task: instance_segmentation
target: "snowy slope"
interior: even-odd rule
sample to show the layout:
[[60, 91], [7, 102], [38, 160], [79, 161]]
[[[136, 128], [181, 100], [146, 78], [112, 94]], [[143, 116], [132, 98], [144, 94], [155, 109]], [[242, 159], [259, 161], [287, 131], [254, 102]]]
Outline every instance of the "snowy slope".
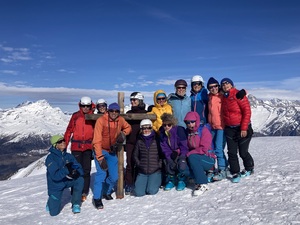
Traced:
[[[272, 224], [300, 224], [300, 173], [300, 162], [299, 153], [300, 137], [262, 137], [253, 139], [250, 145], [250, 149], [255, 161], [255, 175], [242, 179], [240, 183], [234, 184], [227, 180], [209, 184], [210, 190], [198, 197], [192, 197], [190, 187], [180, 193], [175, 190], [167, 192], [160, 190], [157, 195], [138, 198], [131, 196], [127, 196], [123, 199], [104, 201], [104, 210], [96, 210], [92, 205], [92, 195], [89, 195], [87, 201], [82, 204], [82, 213], [74, 215], [71, 211], [69, 191], [65, 191], [63, 200], [64, 204], [61, 214], [56, 217], [50, 217], [45, 210], [45, 206], [47, 199], [45, 172], [43, 168], [35, 170], [29, 177], [4, 181], [0, 181], [0, 194], [1, 198], [0, 205], [1, 212], [0, 223], [6, 225], [25, 225], [38, 224], [42, 225], [63, 224], [77, 224], [136, 225], [145, 224], [149, 225], [166, 224], [207, 224], [212, 225], [227, 224], [234, 225], [241, 224], [245, 225], [256, 224], [261, 225]], [[93, 167], [92, 180], [95, 174]], [[32, 170], [32, 167], [27, 169]]]

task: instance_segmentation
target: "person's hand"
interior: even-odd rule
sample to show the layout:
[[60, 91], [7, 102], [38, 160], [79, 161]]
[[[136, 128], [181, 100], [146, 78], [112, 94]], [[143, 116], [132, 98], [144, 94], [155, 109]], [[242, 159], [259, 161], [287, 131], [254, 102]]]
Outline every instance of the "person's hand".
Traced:
[[100, 158], [102, 159], [98, 161], [101, 169], [105, 171], [109, 170], [108, 169], [107, 161], [106, 161], [104, 157], [102, 158]]
[[242, 138], [247, 137], [247, 131], [241, 131], [241, 136]]
[[243, 88], [241, 91], [240, 89], [240, 91], [236, 93], [236, 98], [241, 100], [245, 97], [243, 96], [246, 96], [247, 93], [246, 92]]
[[182, 156], [179, 156], [177, 164], [178, 170], [182, 172], [187, 168], [187, 163], [186, 156], [184, 155], [180, 155]]
[[173, 151], [170, 156], [170, 157], [173, 161], [177, 161], [176, 160], [178, 156], [178, 152], [177, 151]]
[[126, 135], [121, 131], [119, 135], [117, 137], [116, 142], [119, 144], [123, 144], [126, 138]]
[[70, 162], [68, 163], [64, 166], [68, 169], [69, 173], [72, 173], [73, 169], [73, 162]]
[[171, 159], [169, 159], [168, 161], [167, 159], [166, 172], [171, 175], [175, 174], [176, 167], [176, 163]]

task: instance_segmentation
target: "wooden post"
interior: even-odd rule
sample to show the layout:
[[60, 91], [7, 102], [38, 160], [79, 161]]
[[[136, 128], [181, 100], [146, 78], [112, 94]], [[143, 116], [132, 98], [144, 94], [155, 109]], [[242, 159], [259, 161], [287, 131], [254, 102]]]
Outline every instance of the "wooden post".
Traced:
[[[117, 151], [118, 163], [118, 181], [117, 186], [116, 197], [117, 199], [121, 199], [124, 198], [124, 144], [126, 143], [123, 143], [123, 145], [119, 146], [118, 153]], [[120, 107], [120, 113], [124, 114], [124, 92], [118, 92], [118, 103]]]

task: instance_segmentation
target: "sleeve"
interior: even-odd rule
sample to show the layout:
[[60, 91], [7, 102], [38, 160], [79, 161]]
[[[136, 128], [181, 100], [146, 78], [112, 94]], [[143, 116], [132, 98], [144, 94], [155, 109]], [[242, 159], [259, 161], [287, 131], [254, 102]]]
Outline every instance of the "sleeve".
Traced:
[[186, 156], [188, 152], [187, 140], [187, 136], [186, 132], [184, 128], [180, 126], [179, 125], [177, 129], [178, 141], [178, 146], [180, 149], [180, 153], [181, 157], [182, 155]]
[[68, 125], [64, 135], [64, 138], [66, 142], [66, 146], [68, 146], [71, 136], [74, 131], [76, 119], [75, 119], [77, 116], [75, 112], [71, 117], [71, 118]]
[[138, 140], [135, 145], [133, 153], [133, 157], [135, 164], [136, 162], [136, 164], [138, 168], [140, 163], [139, 158], [139, 143], [138, 145], [139, 140]]
[[103, 122], [102, 117], [96, 121], [95, 129], [94, 130], [93, 145], [95, 153], [95, 157], [98, 161], [102, 155], [102, 140]]
[[45, 163], [47, 170], [47, 171], [52, 180], [56, 181], [58, 182], [63, 180], [69, 173], [68, 169], [66, 167], [62, 167], [62, 169], [57, 162], [49, 155], [46, 159]]
[[123, 121], [123, 124], [121, 128], [121, 131], [124, 132], [124, 133], [126, 136], [130, 134], [132, 129], [130, 124], [122, 117]]
[[248, 126], [251, 120], [251, 107], [248, 98], [245, 96], [242, 100], [237, 99], [237, 102], [241, 110], [242, 115], [241, 128], [242, 131], [246, 131], [248, 130]]
[[171, 158], [170, 157], [172, 152], [168, 144], [167, 143], [167, 138], [165, 138], [165, 136], [162, 132], [164, 131], [161, 131], [160, 136], [160, 146], [163, 154], [167, 160]]

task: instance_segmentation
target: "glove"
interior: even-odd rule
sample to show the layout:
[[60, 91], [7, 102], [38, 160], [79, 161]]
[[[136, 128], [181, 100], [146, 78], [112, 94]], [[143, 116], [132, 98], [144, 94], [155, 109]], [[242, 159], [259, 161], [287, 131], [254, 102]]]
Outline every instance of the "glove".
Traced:
[[245, 97], [243, 96], [246, 96], [246, 91], [243, 89], [241, 90], [240, 91], [236, 93], [236, 98], [241, 100]]
[[104, 157], [103, 159], [102, 159], [98, 161], [101, 169], [105, 171], [109, 170], [108, 169], [108, 166], [106, 161]]
[[119, 135], [117, 137], [116, 142], [119, 144], [123, 144], [126, 138], [125, 134], [121, 131]]
[[174, 175], [175, 173], [176, 168], [176, 164], [172, 159], [168, 159], [170, 160], [167, 160], [166, 170], [167, 174]]
[[70, 162], [65, 165], [67, 168], [69, 172], [69, 173], [66, 177], [69, 179], [77, 179], [80, 175], [80, 174], [77, 170], [73, 168], [74, 164], [73, 166], [73, 162]]
[[177, 167], [180, 172], [186, 171], [184, 170], [188, 167], [187, 163], [186, 156], [180, 156], [177, 163]]

